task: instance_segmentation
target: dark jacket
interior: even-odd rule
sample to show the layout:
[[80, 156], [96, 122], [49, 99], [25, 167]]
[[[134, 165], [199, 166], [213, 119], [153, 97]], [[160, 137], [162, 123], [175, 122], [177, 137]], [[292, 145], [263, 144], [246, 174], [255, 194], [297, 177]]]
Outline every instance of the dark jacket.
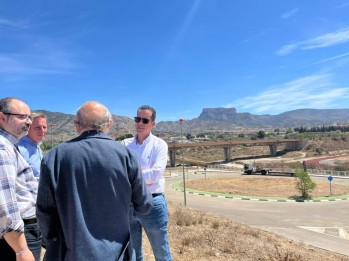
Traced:
[[[132, 247], [129, 243], [129, 210], [131, 202], [136, 210], [142, 213], [148, 213], [152, 206], [152, 196], [148, 191], [143, 180], [137, 156], [123, 145], [117, 143], [104, 133], [95, 131], [89, 131], [72, 140], [61, 144], [52, 149], [44, 158], [42, 162], [37, 203], [37, 215], [41, 229], [47, 245], [45, 260], [72, 260], [76, 261], [83, 260], [105, 261], [112, 260], [132, 260]], [[127, 250], [122, 257], [123, 249]]]

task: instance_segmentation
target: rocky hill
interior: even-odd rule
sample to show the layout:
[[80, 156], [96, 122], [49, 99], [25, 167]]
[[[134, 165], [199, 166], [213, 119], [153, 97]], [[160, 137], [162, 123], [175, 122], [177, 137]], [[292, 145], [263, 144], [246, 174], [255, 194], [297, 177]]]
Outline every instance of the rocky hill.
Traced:
[[[286, 112], [276, 115], [256, 115], [249, 113], [238, 113], [235, 108], [204, 108], [198, 118], [196, 118], [183, 122], [183, 127], [193, 133], [197, 132], [224, 131], [229, 131], [250, 128], [256, 129], [271, 128], [283, 128], [306, 127], [335, 125], [339, 122], [349, 122], [349, 109], [300, 109]], [[180, 122], [169, 122], [167, 121], [158, 123], [157, 128], [158, 131], [180, 131]]]
[[[256, 115], [249, 113], [238, 113], [235, 108], [204, 108], [198, 118], [187, 120], [183, 123], [183, 131], [187, 133], [234, 131], [250, 129], [285, 128], [323, 126], [334, 125], [340, 122], [349, 122], [349, 109], [300, 109], [286, 112], [276, 115]], [[57, 112], [52, 112], [40, 110], [46, 114], [48, 118], [49, 128], [49, 135], [52, 135], [52, 138], [65, 140], [76, 135], [73, 123], [74, 115]], [[110, 135], [116, 137], [128, 133], [134, 133], [134, 124], [133, 119], [121, 116], [113, 115], [114, 124]], [[157, 132], [173, 132], [180, 133], [181, 124], [177, 121], [163, 121], [158, 123], [154, 131]]]
[[[66, 114], [58, 112], [51, 112], [44, 110], [38, 110], [35, 112], [43, 112], [47, 116], [48, 122], [48, 127], [49, 131], [47, 137], [49, 140], [53, 139], [54, 141], [67, 140], [71, 138], [76, 136], [75, 126], [74, 126], [73, 122], [75, 115], [70, 114]], [[115, 137], [115, 138], [121, 135], [128, 133], [133, 133], [134, 128], [134, 124], [133, 119], [126, 117], [121, 116], [113, 115], [113, 127], [110, 132], [111, 136]]]

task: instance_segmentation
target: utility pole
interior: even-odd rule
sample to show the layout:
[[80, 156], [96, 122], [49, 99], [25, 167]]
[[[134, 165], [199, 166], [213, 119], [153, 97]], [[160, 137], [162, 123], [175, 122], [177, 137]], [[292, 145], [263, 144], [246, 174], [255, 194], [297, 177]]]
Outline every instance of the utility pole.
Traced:
[[183, 183], [184, 199], [184, 206], [186, 206], [186, 190], [185, 175], [184, 160], [184, 156], [183, 139], [183, 122], [186, 120], [182, 118], [180, 119], [179, 120], [179, 121], [181, 125], [181, 142], [182, 146], [181, 150], [182, 156], [182, 161], [183, 177]]

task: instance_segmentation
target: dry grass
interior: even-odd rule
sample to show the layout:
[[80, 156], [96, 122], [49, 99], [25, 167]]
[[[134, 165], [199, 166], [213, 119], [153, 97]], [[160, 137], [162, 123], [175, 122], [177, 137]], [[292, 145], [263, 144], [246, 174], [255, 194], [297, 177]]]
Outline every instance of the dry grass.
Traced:
[[[266, 231], [235, 223], [227, 219], [209, 214], [193, 209], [175, 205], [169, 203], [169, 231], [170, 243], [173, 260], [184, 261], [217, 261], [238, 260], [249, 261], [262, 260], [285, 261], [302, 261], [311, 260], [315, 261], [326, 260], [331, 261], [337, 260], [348, 261], [349, 259], [341, 255], [319, 249], [293, 241]], [[152, 254], [148, 241], [144, 235], [144, 242], [145, 261], [151, 261], [155, 260]]]
[[[333, 261], [349, 261], [349, 258], [344, 256], [293, 241], [281, 236], [259, 229], [236, 223], [228, 219], [216, 216], [197, 210], [176, 205], [169, 202], [169, 238], [172, 256], [174, 261], [225, 261], [229, 260], [248, 261], [262, 260], [283, 261], [318, 261], [322, 260]], [[296, 193], [293, 186], [294, 178], [282, 177], [277, 178], [265, 176], [262, 177], [256, 176], [246, 177], [208, 179], [187, 181], [188, 187], [194, 189], [245, 195], [268, 196], [287, 197]], [[150, 261], [155, 260], [148, 240], [144, 234], [144, 261]], [[320, 196], [328, 188], [328, 184], [322, 182], [318, 182], [318, 191], [314, 191], [315, 195]], [[332, 192], [336, 192], [340, 189], [347, 189], [343, 192], [347, 193], [349, 188], [345, 186], [335, 185]], [[261, 187], [265, 189], [260, 190]]]
[[[235, 223], [231, 220], [196, 210], [175, 205], [169, 202], [169, 237], [173, 260], [184, 261], [211, 261], [243, 260], [304, 261], [308, 260], [315, 261], [325, 260], [329, 261], [336, 260], [349, 261], [349, 258], [344, 256], [293, 241], [281, 236], [259, 229]], [[294, 178], [290, 177], [247, 176], [230, 179], [206, 179], [188, 181], [187, 187], [196, 190], [217, 192], [247, 196], [272, 197], [286, 198], [293, 197], [300, 194], [295, 188]], [[224, 151], [220, 148], [197, 148], [185, 150], [185, 162], [194, 165], [203, 165], [213, 162], [222, 162], [224, 158]], [[309, 157], [315, 154], [312, 149], [321, 148], [325, 153], [332, 154], [335, 150], [348, 149], [346, 142], [335, 142], [326, 136], [310, 142], [308, 147], [303, 150]], [[232, 152], [232, 159], [270, 154], [268, 147], [246, 147], [242, 146], [235, 148]], [[329, 186], [327, 182], [316, 182], [318, 187], [311, 193], [311, 197], [318, 197], [329, 196]], [[349, 187], [332, 183], [332, 195], [338, 195], [349, 194]], [[145, 261], [150, 261], [154, 260], [149, 242], [144, 235], [144, 247]], [[282, 158], [297, 157], [301, 158], [303, 154], [299, 152], [292, 152], [282, 155]], [[182, 162], [179, 156], [178, 163]]]
[[[281, 236], [259, 229], [236, 223], [228, 219], [216, 216], [200, 211], [176, 205], [169, 203], [169, 237], [171, 249], [174, 260], [195, 260], [199, 261], [214, 260], [252, 260], [296, 261], [315, 260], [313, 261], [323, 260], [344, 260], [349, 261], [348, 257], [337, 254], [293, 241]], [[250, 196], [281, 197], [291, 197], [298, 194], [295, 188], [295, 178], [289, 177], [249, 176], [245, 177], [225, 178], [214, 178], [188, 181], [187, 188], [205, 191], [209, 191]], [[328, 194], [328, 183], [324, 182], [317, 182], [317, 186], [312, 195], [316, 197], [324, 196]], [[349, 187], [337, 184], [333, 184], [332, 189], [332, 193], [336, 195], [349, 194]], [[150, 245], [144, 235], [144, 252], [146, 261], [154, 261]]]
[[[207, 191], [228, 194], [234, 195], [264, 197], [269, 197], [290, 198], [300, 196], [300, 194], [295, 187], [295, 178], [289, 177], [280, 177], [260, 176], [254, 175], [254, 176], [226, 178], [216, 178], [193, 180], [187, 182], [187, 188], [202, 191]], [[316, 187], [312, 193], [310, 193], [312, 197], [322, 197], [329, 196], [329, 182], [316, 182]], [[332, 196], [336, 196], [349, 194], [349, 186], [337, 184], [332, 184]]]

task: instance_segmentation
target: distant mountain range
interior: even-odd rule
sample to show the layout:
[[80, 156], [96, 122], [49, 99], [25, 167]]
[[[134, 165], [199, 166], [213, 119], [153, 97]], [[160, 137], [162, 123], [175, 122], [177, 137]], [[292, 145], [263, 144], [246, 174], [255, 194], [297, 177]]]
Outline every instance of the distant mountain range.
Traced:
[[[248, 128], [288, 128], [301, 127], [326, 126], [333, 125], [339, 122], [349, 122], [349, 109], [300, 109], [286, 112], [276, 115], [256, 115], [249, 113], [238, 113], [235, 108], [204, 108], [199, 117], [184, 122], [182, 126], [189, 130], [192, 132], [227, 131], [231, 131], [235, 129]], [[180, 131], [180, 123], [178, 122], [165, 121], [157, 124], [157, 130], [161, 132], [171, 130], [176, 131]]]
[[[40, 112], [44, 113], [47, 117], [48, 123], [48, 133], [46, 137], [46, 140], [64, 141], [76, 136], [77, 135], [73, 121], [75, 119], [75, 115], [62, 113], [58, 112], [52, 112], [44, 110], [36, 110], [35, 112]], [[113, 127], [110, 133], [114, 138], [127, 133], [133, 133], [134, 129], [134, 120], [127, 117], [113, 115]]]
[[[324, 126], [334, 125], [340, 122], [349, 122], [349, 109], [300, 109], [286, 112], [276, 115], [256, 115], [249, 113], [238, 113], [235, 108], [204, 108], [199, 117], [183, 122], [183, 131], [186, 133], [214, 132], [231, 131], [239, 129], [255, 129], [278, 128], [311, 127], [326, 125]], [[49, 126], [49, 135], [60, 137], [60, 139], [65, 140], [69, 137], [76, 135], [74, 126], [72, 123], [75, 116], [70, 114], [66, 114], [58, 112], [52, 112], [39, 110], [47, 115]], [[121, 116], [113, 115], [114, 125], [111, 134], [115, 137], [128, 133], [134, 133], [134, 124], [133, 119]], [[157, 123], [154, 132], [174, 132], [179, 133], [182, 129], [179, 121], [162, 121]]]

